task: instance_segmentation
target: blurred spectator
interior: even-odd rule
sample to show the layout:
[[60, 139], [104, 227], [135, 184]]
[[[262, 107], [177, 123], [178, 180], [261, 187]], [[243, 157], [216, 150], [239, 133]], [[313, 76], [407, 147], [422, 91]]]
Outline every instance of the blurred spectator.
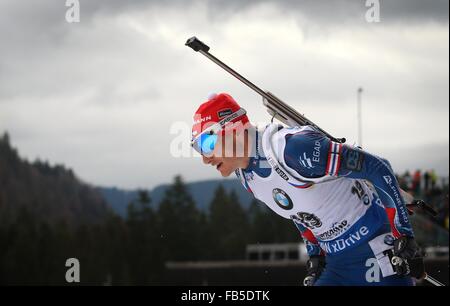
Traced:
[[[399, 185], [404, 190], [412, 194], [417, 199], [422, 199], [431, 206], [438, 212], [437, 218], [433, 218], [423, 213], [420, 209], [416, 210], [417, 214], [421, 215], [430, 221], [439, 225], [448, 231], [449, 225], [448, 184], [448, 178], [444, 177], [438, 178], [435, 170], [431, 169], [432, 170], [424, 171], [416, 170], [412, 177], [409, 171], [407, 171], [402, 175], [398, 176]], [[423, 223], [421, 227], [426, 227]], [[423, 228], [426, 232], [426, 228]]]
[[432, 171], [426, 171], [424, 174], [424, 190], [426, 194], [430, 189], [431, 178], [431, 174], [430, 172]]
[[406, 191], [410, 191], [411, 189], [411, 176], [408, 170], [407, 170], [402, 177], [401, 176], [399, 182], [402, 189]]
[[443, 189], [446, 185], [448, 188], [448, 178], [444, 177], [441, 177], [440, 184], [440, 185]]
[[434, 190], [436, 186], [437, 180], [438, 179], [436, 173], [433, 168], [433, 170], [430, 171], [431, 187], [432, 190]]
[[437, 220], [440, 225], [446, 229], [449, 230], [449, 200], [448, 196], [446, 196], [445, 203], [441, 209], [439, 209], [439, 213], [437, 217]]
[[420, 170], [416, 170], [416, 171], [414, 174], [412, 181], [412, 186], [411, 191], [412, 191], [415, 196], [416, 194], [416, 196], [420, 194], [421, 182], [421, 172]]

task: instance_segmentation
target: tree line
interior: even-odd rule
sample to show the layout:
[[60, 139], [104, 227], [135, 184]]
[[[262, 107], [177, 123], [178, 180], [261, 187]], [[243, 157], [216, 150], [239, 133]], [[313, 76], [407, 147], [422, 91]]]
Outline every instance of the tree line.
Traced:
[[97, 285], [145, 285], [170, 284], [170, 280], [166, 277], [165, 263], [169, 261], [234, 260], [245, 258], [245, 248], [247, 244], [298, 241], [299, 237], [293, 224], [288, 220], [276, 217], [264, 207], [262, 203], [254, 201], [248, 210], [244, 210], [234, 192], [227, 193], [221, 185], [214, 192], [214, 198], [206, 212], [202, 212], [197, 208], [182, 179], [179, 175], [167, 190], [165, 196], [156, 210], [147, 192], [140, 190], [138, 198], [129, 205], [126, 219], [111, 213], [104, 217], [103, 222], [87, 223], [76, 226], [71, 226], [62, 220], [50, 223], [35, 215], [25, 208], [21, 208], [14, 223], [0, 227], [0, 284], [65, 284], [65, 263], [68, 258], [77, 258], [80, 263], [81, 284]]

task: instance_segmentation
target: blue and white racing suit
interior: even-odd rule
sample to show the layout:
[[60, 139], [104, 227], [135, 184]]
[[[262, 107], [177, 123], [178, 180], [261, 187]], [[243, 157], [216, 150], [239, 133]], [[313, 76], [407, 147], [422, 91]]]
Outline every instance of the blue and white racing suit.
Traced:
[[394, 272], [385, 251], [392, 248], [394, 239], [404, 235], [413, 237], [413, 231], [408, 218], [408, 212], [390, 164], [385, 160], [356, 148], [334, 142], [309, 127], [284, 128], [280, 125], [270, 124], [263, 130], [256, 133], [255, 138], [254, 153], [247, 168], [236, 170], [237, 174], [245, 188], [279, 215], [293, 220], [305, 241], [309, 255], [326, 255], [327, 266], [315, 285], [409, 285], [413, 283], [411, 277], [399, 277]]

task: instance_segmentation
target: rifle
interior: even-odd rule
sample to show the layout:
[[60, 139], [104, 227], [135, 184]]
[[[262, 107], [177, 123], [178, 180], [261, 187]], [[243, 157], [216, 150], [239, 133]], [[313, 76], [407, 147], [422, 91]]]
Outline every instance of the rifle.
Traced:
[[303, 126], [308, 125], [310, 126], [330, 139], [335, 142], [341, 143], [345, 143], [346, 139], [344, 138], [335, 138], [303, 115], [298, 112], [293, 108], [271, 93], [264, 91], [214, 56], [209, 52], [210, 48], [194, 36], [188, 39], [185, 45], [202, 54], [221, 67], [260, 95], [262, 96], [264, 105], [270, 115], [290, 127], [297, 126]]

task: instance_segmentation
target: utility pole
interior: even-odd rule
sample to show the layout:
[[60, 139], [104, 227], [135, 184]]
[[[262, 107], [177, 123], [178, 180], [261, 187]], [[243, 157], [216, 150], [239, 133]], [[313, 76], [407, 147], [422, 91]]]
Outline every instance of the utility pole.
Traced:
[[357, 111], [358, 131], [358, 146], [363, 147], [362, 132], [362, 100], [362, 96], [363, 88], [361, 87], [359, 87], [357, 91]]

